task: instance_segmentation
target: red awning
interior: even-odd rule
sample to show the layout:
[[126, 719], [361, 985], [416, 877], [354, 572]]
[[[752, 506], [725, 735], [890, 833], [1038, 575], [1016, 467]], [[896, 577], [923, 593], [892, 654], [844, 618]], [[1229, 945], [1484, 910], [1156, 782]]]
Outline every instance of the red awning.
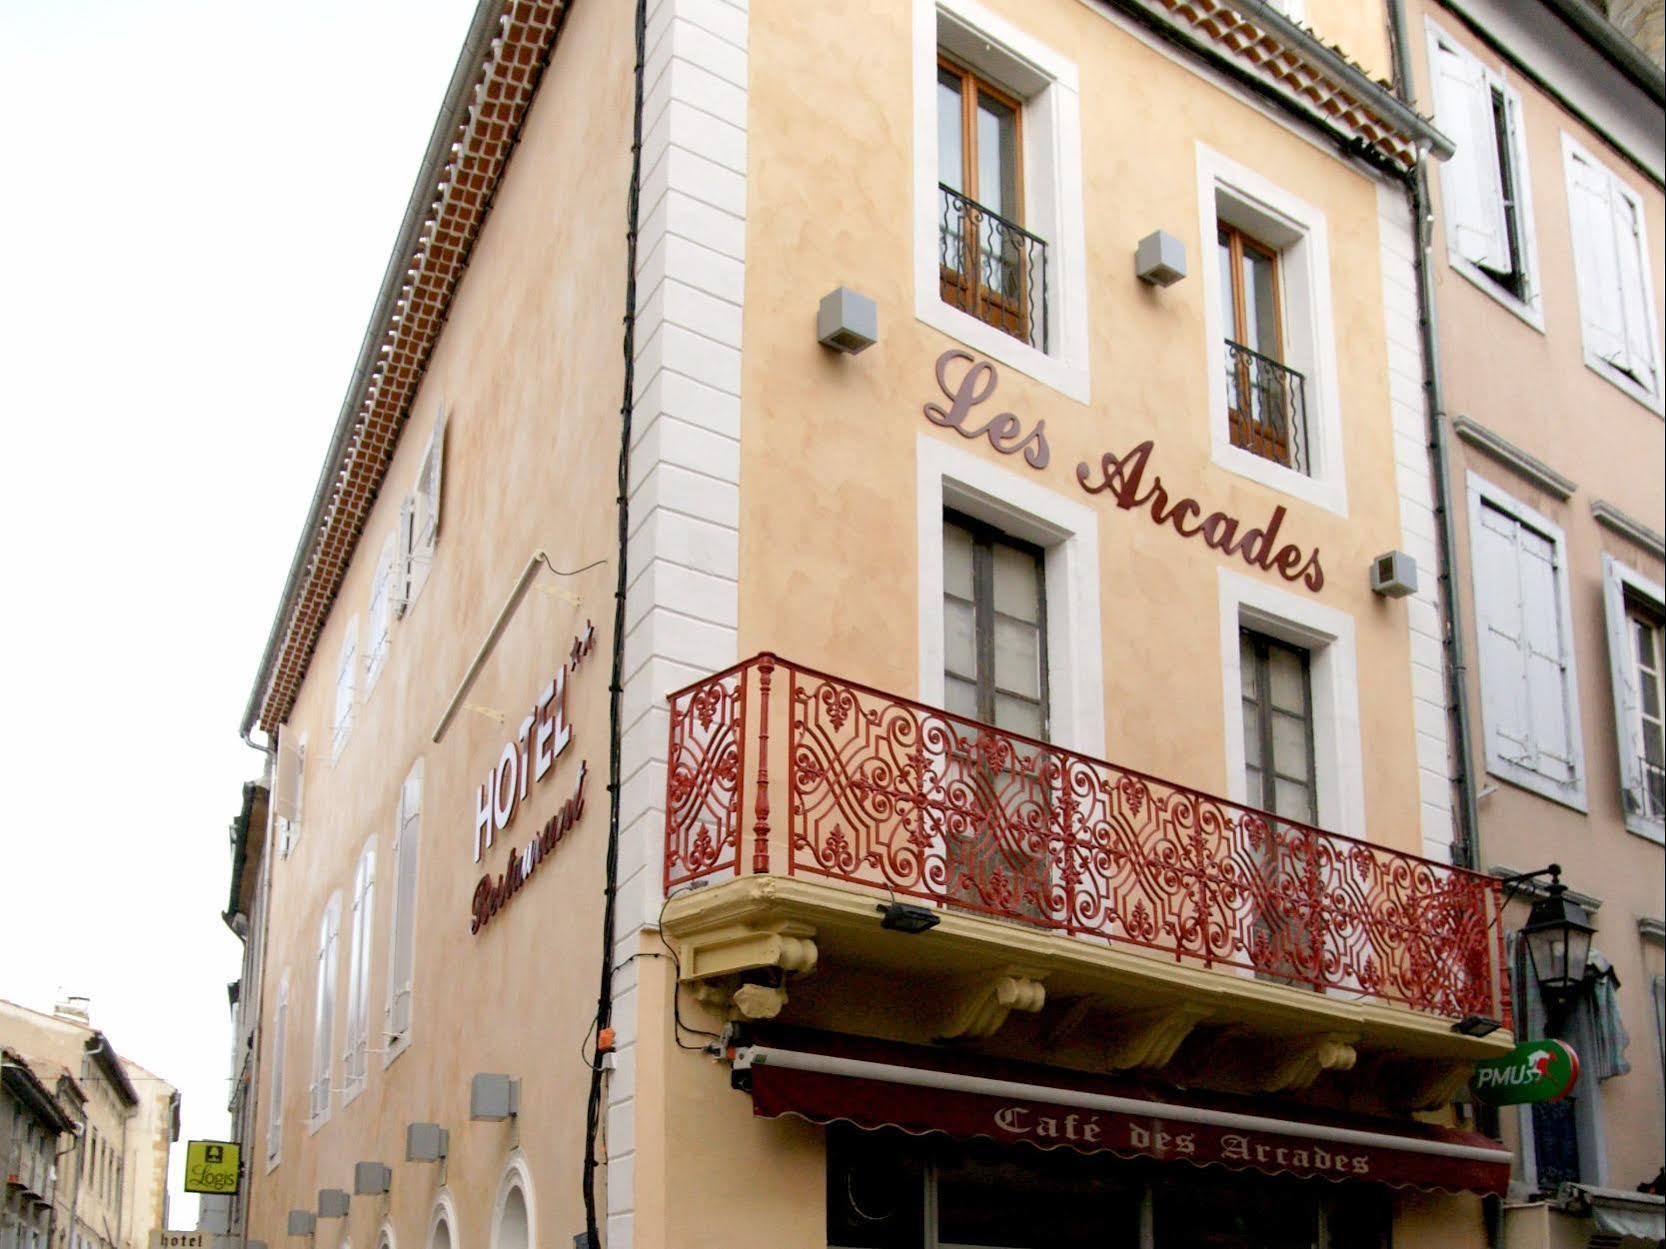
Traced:
[[958, 1139], [981, 1138], [1053, 1148], [1323, 1179], [1376, 1182], [1398, 1187], [1503, 1194], [1509, 1184], [1512, 1156], [1498, 1142], [1476, 1134], [1421, 1123], [1267, 1104], [1253, 1099], [1199, 1095], [1180, 1101], [1143, 1086], [1073, 1074], [1070, 1086], [1053, 1082], [1064, 1074], [1050, 1069], [998, 1067], [944, 1054], [938, 1063], [933, 1052], [866, 1042], [818, 1049], [750, 1046], [734, 1053], [734, 1069], [749, 1081], [756, 1116], [794, 1115], [819, 1124], [843, 1121], [865, 1129], [894, 1128], [918, 1135], [932, 1133]]

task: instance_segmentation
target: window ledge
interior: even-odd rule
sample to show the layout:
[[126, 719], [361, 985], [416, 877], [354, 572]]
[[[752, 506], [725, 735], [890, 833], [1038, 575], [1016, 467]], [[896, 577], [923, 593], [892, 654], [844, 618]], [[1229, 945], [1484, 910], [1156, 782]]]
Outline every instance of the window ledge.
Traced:
[[1513, 295], [1482, 269], [1454, 250], [1449, 249], [1448, 260], [1451, 268], [1523, 322], [1541, 334], [1546, 334], [1541, 298], [1522, 300]]
[[1054, 389], [1084, 405], [1092, 401], [1088, 369], [1041, 350], [941, 300], [934, 289], [919, 292], [915, 316], [922, 322], [957, 340], [978, 354], [988, 357]]
[[1525, 790], [1583, 814], [1588, 814], [1588, 806], [1583, 778], [1571, 783], [1561, 783], [1518, 764], [1489, 754], [1487, 761], [1487, 771], [1489, 775], [1508, 784]]
[[1345, 489], [1339, 482], [1304, 474], [1232, 444], [1224, 427], [1224, 414], [1221, 420], [1213, 423], [1212, 460], [1220, 468], [1343, 517], [1349, 515]]
[[1625, 821], [1625, 826], [1628, 832], [1658, 845], [1666, 846], [1666, 822], [1659, 820], [1651, 820], [1635, 814], [1627, 814]]
[[1650, 392], [1629, 375], [1618, 369], [1587, 349], [1584, 356], [1587, 367], [1657, 416], [1666, 416], [1666, 411], [1661, 394]]
[[278, 1155], [270, 1156], [266, 1159], [265, 1168], [265, 1173], [269, 1175], [281, 1164], [282, 1158], [281, 1151]]
[[309, 1136], [314, 1135], [324, 1127], [330, 1120], [331, 1115], [327, 1112], [319, 1118], [308, 1119], [307, 1130]]

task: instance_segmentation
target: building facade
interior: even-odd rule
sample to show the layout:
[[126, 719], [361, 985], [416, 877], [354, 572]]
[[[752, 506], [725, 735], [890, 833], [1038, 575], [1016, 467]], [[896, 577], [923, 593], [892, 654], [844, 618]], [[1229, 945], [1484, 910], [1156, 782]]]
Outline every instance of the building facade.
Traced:
[[[1517, 951], [1518, 1015], [1528, 1036], [1565, 1036], [1582, 1056], [1581, 1084], [1565, 1102], [1509, 1111], [1501, 1126], [1517, 1155], [1515, 1195], [1525, 1200], [1514, 1244], [1585, 1244], [1592, 1232], [1634, 1216], [1666, 1236], [1658, 1178], [1666, 1158], [1666, 1087], [1662, 1043], [1662, 848], [1666, 793], [1661, 716], [1663, 490], [1661, 297], [1666, 76], [1638, 51], [1577, 37], [1552, 6], [1416, 3], [1406, 6], [1420, 101], [1459, 143], [1459, 153], [1428, 181], [1435, 222], [1429, 246], [1429, 285], [1440, 330], [1439, 370], [1450, 460], [1450, 513], [1471, 725], [1466, 765], [1473, 778], [1478, 863], [1504, 877], [1557, 863], [1595, 925], [1585, 984], [1565, 1009], [1539, 999]], [[1548, 876], [1524, 886], [1506, 924], [1519, 931]]]
[[270, 758], [269, 818], [235, 841], [232, 912], [249, 934], [237, 1068], [249, 1167], [238, 1235], [380, 1249], [568, 1244], [908, 1249], [954, 1245], [1482, 1246], [1497, 1229], [1516, 1160], [1466, 1109], [1470, 1072], [1514, 1043], [1502, 883], [1457, 865], [1474, 847], [1455, 773], [1439, 507], [1418, 293], [1417, 170], [1454, 154], [1450, 135], [1383, 84], [1396, 78], [1398, 5], [936, 0], [827, 5], [483, 3], [436, 125], [282, 597], [242, 727]]
[[0, 1163], [5, 1173], [5, 1192], [0, 1197], [0, 1249], [46, 1249], [53, 1244], [53, 1214], [58, 1184], [61, 1140], [76, 1130], [74, 1098], [67, 1089], [61, 1093], [46, 1083], [21, 1054], [8, 1048], [0, 1051]]
[[87, 998], [70, 997], [49, 1015], [0, 1000], [0, 1040], [23, 1056], [43, 1082], [50, 1080], [79, 1126], [74, 1138], [59, 1143], [73, 1146], [56, 1162], [58, 1172], [52, 1212], [52, 1249], [143, 1249], [153, 1230], [167, 1226], [167, 1169], [170, 1150], [179, 1133], [179, 1095], [175, 1087], [115, 1052], [107, 1036], [90, 1024]]

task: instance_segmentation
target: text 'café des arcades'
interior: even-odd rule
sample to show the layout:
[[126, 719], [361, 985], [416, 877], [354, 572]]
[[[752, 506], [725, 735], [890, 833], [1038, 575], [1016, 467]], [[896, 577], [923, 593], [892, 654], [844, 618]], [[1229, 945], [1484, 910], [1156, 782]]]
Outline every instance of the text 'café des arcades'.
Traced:
[[[299, 1249], [959, 1249], [1562, 1249], [1649, 1227], [1660, 1144], [1627, 1110], [1662, 1097], [1646, 1005], [1658, 947], [1627, 945], [1615, 902], [1593, 920], [1600, 856], [1566, 849], [1567, 876], [1477, 840], [1480, 747], [1465, 716], [1449, 478], [1432, 425], [1434, 300], [1448, 260], [1423, 237], [1432, 184], [1475, 136], [1416, 85], [1432, 26], [1471, 28], [1432, 0], [858, 0], [828, 7], [759, 0], [482, 0], [445, 98], [251, 692], [244, 734], [269, 760], [234, 822], [231, 915], [248, 920], [231, 1105], [246, 1175], [219, 1209], [229, 1236]], [[1660, 843], [1623, 830], [1610, 738], [1590, 738], [1589, 825], [1612, 817], [1634, 892]], [[1545, 308], [1575, 290], [1552, 282], [1550, 182], [1536, 188]], [[1659, 417], [1590, 367], [1586, 373], [1658, 445]], [[1645, 178], [1638, 203], [1658, 235], [1661, 195]], [[1587, 968], [1593, 932], [1619, 988]], [[1636, 603], [1661, 575], [1640, 553]]]

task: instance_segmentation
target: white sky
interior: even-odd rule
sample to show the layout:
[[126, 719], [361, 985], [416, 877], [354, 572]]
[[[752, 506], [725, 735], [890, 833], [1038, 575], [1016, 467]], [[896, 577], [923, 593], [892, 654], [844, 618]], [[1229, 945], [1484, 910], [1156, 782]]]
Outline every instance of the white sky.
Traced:
[[[219, 920], [229, 893], [228, 825], [262, 759], [237, 739], [241, 713], [394, 236], [473, 8], [472, 0], [291, 0], [283, 5], [175, 0], [0, 0], [0, 105], [12, 136], [0, 189], [0, 532], [8, 591], [0, 628], [0, 997], [48, 1011], [60, 991], [91, 996], [93, 1019], [118, 1049], [182, 1089], [182, 1141], [226, 1132], [230, 1037], [226, 984], [239, 974], [240, 946]], [[179, 1191], [183, 1145], [173, 1155], [171, 1225], [194, 1227], [197, 1201]]]

